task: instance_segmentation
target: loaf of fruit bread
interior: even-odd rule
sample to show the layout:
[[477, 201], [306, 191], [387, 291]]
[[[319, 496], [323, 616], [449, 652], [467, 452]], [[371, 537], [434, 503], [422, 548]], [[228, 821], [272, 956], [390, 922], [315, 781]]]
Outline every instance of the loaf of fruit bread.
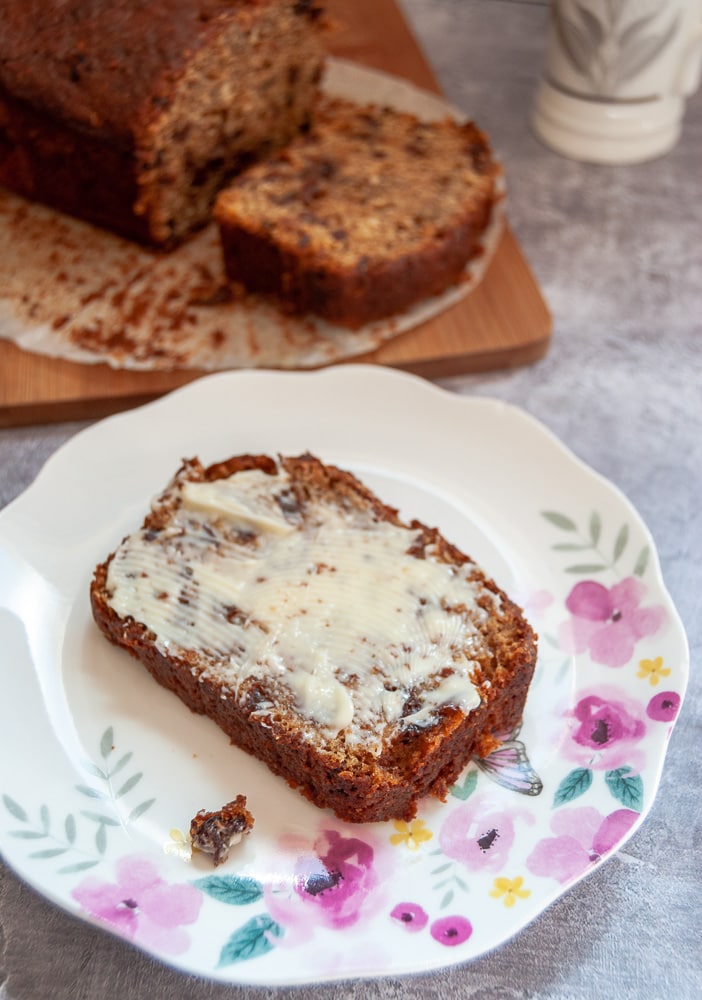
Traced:
[[0, 183], [13, 191], [145, 243], [168, 247], [208, 220], [215, 192], [242, 166], [285, 143], [308, 121], [323, 67], [321, 8], [314, 0], [132, 0], [6, 0], [0, 13]]
[[361, 822], [412, 818], [423, 795], [442, 798], [474, 755], [485, 756], [520, 722], [536, 658], [536, 636], [516, 605], [476, 565], [433, 528], [403, 520], [351, 474], [305, 454], [297, 457], [239, 456], [206, 468], [196, 459], [187, 460], [152, 506], [141, 528], [128, 536], [95, 572], [91, 587], [92, 612], [99, 628], [113, 642], [138, 658], [161, 684], [176, 693], [189, 708], [214, 720], [237, 746], [254, 755], [319, 807], [327, 807], [343, 820]]
[[417, 301], [439, 294], [462, 279], [467, 263], [482, 252], [481, 238], [491, 220], [497, 196], [498, 169], [485, 136], [473, 123], [460, 123], [450, 118], [429, 122], [388, 107], [361, 105], [339, 98], [324, 97], [317, 109], [311, 129], [272, 157], [240, 174], [217, 198], [214, 213], [220, 229], [225, 265], [229, 277], [249, 292], [275, 296], [284, 309], [297, 314], [314, 313], [335, 324], [355, 328], [403, 311]]

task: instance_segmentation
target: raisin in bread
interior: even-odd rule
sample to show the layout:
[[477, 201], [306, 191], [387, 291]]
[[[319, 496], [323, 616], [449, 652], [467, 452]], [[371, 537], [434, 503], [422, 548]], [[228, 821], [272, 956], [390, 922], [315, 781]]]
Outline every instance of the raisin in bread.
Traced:
[[275, 296], [283, 307], [294, 313], [313, 312], [336, 324], [357, 327], [402, 311], [417, 301], [440, 293], [461, 279], [468, 261], [481, 252], [481, 238], [491, 219], [496, 197], [497, 168], [485, 136], [471, 123], [460, 124], [451, 119], [428, 122], [390, 108], [360, 105], [337, 98], [322, 99], [310, 130], [272, 158], [242, 173], [216, 200], [214, 213], [220, 229], [225, 265], [230, 278], [250, 292]]
[[329, 807], [342, 819], [360, 822], [412, 818], [421, 796], [443, 797], [472, 756], [487, 753], [520, 722], [536, 658], [536, 637], [517, 607], [472, 561], [433, 530], [415, 521], [408, 524], [349, 473], [305, 455], [297, 457], [240, 456], [204, 469], [197, 459], [185, 462], [142, 523], [95, 572], [90, 593], [94, 618], [107, 637], [137, 657], [161, 684], [175, 692], [192, 710], [210, 716], [237, 745], [261, 760], [320, 807]]
[[237, 169], [288, 141], [308, 119], [323, 65], [319, 5], [311, 0], [127, 0], [98, 3], [88, 0], [6, 0], [0, 15], [0, 183], [18, 193], [140, 241], [161, 245], [173, 244], [210, 218], [211, 203], [218, 189]]

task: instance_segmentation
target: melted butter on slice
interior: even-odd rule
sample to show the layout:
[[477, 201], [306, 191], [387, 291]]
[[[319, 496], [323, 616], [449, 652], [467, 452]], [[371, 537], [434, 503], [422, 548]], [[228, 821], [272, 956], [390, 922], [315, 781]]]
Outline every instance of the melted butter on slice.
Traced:
[[334, 732], [347, 728], [352, 723], [354, 716], [354, 706], [353, 701], [347, 689], [335, 679], [330, 670], [309, 673], [305, 671], [288, 676], [288, 681], [296, 694], [305, 714]]
[[424, 691], [422, 708], [404, 717], [403, 721], [405, 725], [417, 725], [421, 726], [431, 722], [438, 708], [445, 705], [451, 705], [464, 711], [468, 711], [477, 706], [472, 697], [466, 698], [466, 690], [464, 678], [459, 675], [452, 675], [447, 678], [435, 689]]
[[261, 477], [267, 475], [257, 470], [246, 470], [233, 477], [207, 482], [196, 482], [186, 481], [183, 485], [181, 492], [183, 506], [191, 511], [212, 516], [223, 516], [248, 529], [287, 535], [296, 529], [284, 516], [280, 506], [270, 494], [261, 492]]
[[[347, 742], [379, 751], [384, 724], [429, 725], [442, 705], [453, 705], [468, 713], [481, 702], [471, 678], [482, 643], [479, 625], [488, 614], [477, 602], [476, 586], [468, 579], [469, 569], [408, 555], [417, 531], [373, 520], [371, 513], [346, 512], [333, 505], [309, 505], [302, 520], [298, 510], [287, 516], [276, 498], [289, 488], [287, 476], [250, 471], [211, 484], [183, 483], [181, 505], [174, 515], [175, 531], [135, 533], [122, 543], [110, 565], [107, 584], [113, 607], [122, 616], [130, 615], [155, 632], [159, 646], [166, 651], [196, 650], [209, 660], [205, 672], [220, 679], [235, 693], [246, 678], [273, 679], [288, 690], [303, 720], [331, 734], [342, 731]], [[228, 529], [233, 526], [249, 532], [246, 544]], [[411, 696], [413, 710], [403, 718], [404, 707]]]

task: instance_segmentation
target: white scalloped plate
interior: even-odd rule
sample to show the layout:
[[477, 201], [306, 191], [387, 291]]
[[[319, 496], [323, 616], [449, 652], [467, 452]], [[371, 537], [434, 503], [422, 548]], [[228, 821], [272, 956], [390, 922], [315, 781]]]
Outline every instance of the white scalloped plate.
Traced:
[[[0, 645], [6, 677], [0, 715], [5, 748], [0, 767], [0, 842], [6, 861], [45, 897], [74, 914], [122, 935], [146, 952], [187, 972], [238, 984], [277, 985], [424, 972], [475, 958], [508, 939], [602, 861], [636, 829], [653, 803], [668, 740], [686, 685], [689, 656], [683, 628], [663, 584], [652, 540], [637, 514], [617, 489], [583, 465], [532, 417], [498, 401], [454, 395], [413, 377], [377, 367], [349, 366], [316, 373], [248, 372], [211, 375], [151, 405], [105, 420], [73, 438], [49, 461], [35, 483], [0, 515]], [[183, 457], [197, 454], [207, 463], [242, 451], [296, 453], [306, 450], [354, 471], [403, 514], [434, 524], [481, 563], [524, 607], [541, 636], [539, 661], [521, 729], [500, 757], [468, 767], [445, 803], [425, 802], [415, 822], [348, 826], [313, 806], [228, 741], [213, 723], [190, 713], [172, 694], [158, 687], [138, 663], [104, 641], [89, 617], [88, 587], [93, 567], [135, 526]], [[254, 832], [216, 872], [201, 855], [188, 860], [186, 830], [197, 809], [218, 807], [241, 791], [257, 819]]]

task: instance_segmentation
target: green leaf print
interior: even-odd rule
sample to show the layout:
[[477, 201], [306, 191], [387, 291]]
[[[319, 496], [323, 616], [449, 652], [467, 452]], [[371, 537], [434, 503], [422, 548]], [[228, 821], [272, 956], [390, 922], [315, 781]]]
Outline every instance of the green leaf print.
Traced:
[[92, 821], [101, 825], [107, 825], [117, 827], [121, 825], [118, 820], [110, 816], [85, 810], [80, 814]]
[[453, 889], [449, 889], [444, 896], [441, 901], [439, 905], [440, 909], [444, 909], [452, 902], [454, 897], [454, 893]]
[[572, 801], [585, 793], [591, 786], [593, 779], [593, 774], [591, 770], [587, 768], [575, 768], [561, 781], [555, 794], [554, 799], [554, 805], [559, 806]]
[[271, 938], [282, 937], [284, 929], [267, 914], [262, 914], [253, 918], [232, 934], [222, 949], [217, 967], [221, 968], [228, 965], [262, 956], [274, 948]]
[[571, 531], [575, 531], [577, 527], [576, 523], [567, 516], [555, 511], [542, 511], [541, 513], [543, 517], [555, 526], [562, 530]]
[[30, 853], [29, 857], [37, 859], [48, 859], [57, 857], [66, 853], [68, 849], [67, 847], [61, 847], [59, 848], [54, 848], [44, 849]]
[[642, 577], [645, 573], [648, 563], [650, 554], [650, 550], [648, 546], [644, 546], [641, 551], [637, 559], [633, 572], [635, 576]]
[[48, 833], [50, 826], [50, 814], [47, 806], [43, 804], [40, 808], [40, 821], [42, 828], [45, 833]]
[[433, 875], [437, 875], [442, 874], [453, 866], [453, 861], [449, 861], [432, 870], [431, 873]]
[[114, 748], [114, 735], [112, 727], [108, 727], [103, 734], [100, 744], [100, 752], [103, 759], [107, 759], [107, 758]]
[[115, 776], [118, 772], [122, 770], [131, 759], [133, 755], [132, 752], [125, 753], [115, 765], [109, 775], [109, 777]]
[[602, 525], [601, 518], [598, 512], [592, 512], [590, 520], [590, 537], [592, 545], [595, 546], [598, 544], [600, 538]]
[[196, 880], [192, 884], [205, 893], [215, 899], [226, 904], [240, 906], [255, 902], [263, 897], [263, 888], [258, 881], [250, 877], [233, 875], [225, 876], [212, 875]]
[[76, 790], [87, 797], [104, 800], [108, 798], [108, 795], [104, 792], [89, 786], [80, 784], [75, 786]]
[[134, 808], [129, 815], [127, 822], [132, 823], [133, 822], [147, 811], [155, 802], [155, 798], [153, 798], [144, 801]]
[[120, 798], [133, 789], [143, 776], [144, 775], [140, 772], [131, 776], [120, 788], [116, 793], [116, 798]]
[[[109, 760], [115, 749], [113, 726], [108, 726], [99, 740], [99, 753], [108, 766], [102, 767], [91, 761], [82, 761], [83, 774], [98, 783], [103, 781], [105, 788], [98, 787], [94, 784], [78, 783], [73, 786], [74, 791], [88, 799], [95, 809], [80, 810], [78, 816], [71, 812], [55, 824], [56, 829], [52, 831], [52, 816], [47, 804], [41, 804], [35, 813], [36, 819], [31, 821], [28, 812], [11, 796], [3, 793], [2, 800], [6, 810], [18, 822], [26, 827], [8, 831], [8, 836], [25, 841], [45, 840], [46, 845], [29, 853], [28, 857], [39, 860], [51, 860], [73, 851], [80, 858], [55, 870], [63, 874], [79, 872], [97, 865], [106, 852], [109, 829], [127, 826], [150, 808], [155, 803], [155, 798], [145, 800], [131, 810], [125, 820], [117, 801], [127, 796], [142, 779], [144, 773], [138, 772], [125, 777], [117, 791], [113, 788], [112, 777], [127, 766], [132, 757], [132, 752], [124, 753], [110, 771]], [[85, 826], [85, 819], [96, 825], [89, 849], [79, 846], [78, 829]]]
[[577, 564], [566, 567], [565, 572], [576, 574], [589, 574], [602, 572], [610, 568], [608, 565], [600, 563], [585, 563], [581, 564]]
[[476, 787], [478, 778], [478, 773], [477, 769], [473, 768], [468, 771], [462, 784], [455, 783], [450, 789], [450, 794], [455, 797], [463, 801], [467, 800], [474, 791]]
[[613, 562], [617, 562], [623, 553], [628, 542], [629, 532], [628, 525], [624, 524], [621, 528], [616, 538], [613, 551]]
[[612, 795], [626, 808], [636, 811], [640, 811], [643, 803], [643, 783], [640, 775], [634, 773], [631, 767], [624, 766], [605, 773], [605, 780]]
[[88, 760], [82, 760], [82, 766], [85, 771], [93, 776], [102, 780], [106, 781], [108, 777], [107, 773], [101, 768], [93, 762]]
[[104, 855], [107, 848], [107, 833], [105, 824], [101, 824], [98, 828], [95, 835], [95, 845], [99, 854]]
[[75, 818], [72, 814], [68, 814], [65, 819], [64, 828], [67, 842], [72, 845], [75, 841], [77, 831]]
[[99, 859], [92, 859], [90, 860], [82, 861], [69, 864], [58, 869], [58, 874], [72, 874], [82, 872], [94, 867], [99, 864]]
[[3, 795], [3, 802], [6, 808], [14, 818], [21, 822], [28, 822], [28, 815], [18, 803], [8, 795]]
[[[554, 511], [540, 511], [541, 515], [559, 530], [577, 533], [577, 538], [566, 542], [554, 542], [551, 546], [552, 550], [565, 553], [590, 552], [593, 556], [592, 561], [577, 562], [565, 567], [564, 571], [570, 574], [589, 575], [614, 570], [629, 545], [630, 537], [630, 527], [626, 522], [620, 527], [612, 544], [611, 549], [604, 539], [604, 528], [601, 514], [597, 511], [591, 511], [587, 524], [579, 527], [576, 521], [564, 514]], [[650, 556], [646, 545], [641, 551], [634, 565], [633, 573], [638, 576], [643, 576]]]

